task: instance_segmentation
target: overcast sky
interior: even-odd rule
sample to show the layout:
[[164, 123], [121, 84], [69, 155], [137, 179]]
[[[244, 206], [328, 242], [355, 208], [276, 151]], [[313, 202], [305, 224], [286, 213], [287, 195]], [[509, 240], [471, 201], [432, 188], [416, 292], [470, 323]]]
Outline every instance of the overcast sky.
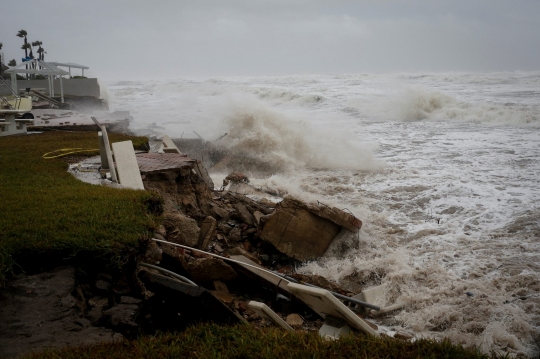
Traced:
[[359, 0], [355, 1], [323, 0], [100, 0], [77, 1], [73, 0], [37, 0], [15, 1], [1, 0], [0, 35], [6, 60], [14, 58], [19, 62], [23, 54], [21, 39], [15, 36], [18, 30], [26, 29], [29, 41], [41, 40], [47, 52], [45, 60], [81, 63], [90, 67], [89, 75], [107, 79], [120, 79], [246, 75], [280, 75], [326, 73], [469, 71], [489, 71], [540, 70], [540, 0], [409, 0]]

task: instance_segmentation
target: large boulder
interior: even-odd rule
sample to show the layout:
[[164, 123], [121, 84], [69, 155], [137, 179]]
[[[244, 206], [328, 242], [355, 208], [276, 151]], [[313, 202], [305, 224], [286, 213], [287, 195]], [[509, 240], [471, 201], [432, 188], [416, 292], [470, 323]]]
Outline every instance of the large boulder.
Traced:
[[196, 247], [198, 244], [201, 231], [195, 220], [179, 213], [173, 213], [167, 212], [164, 216], [163, 224], [166, 229], [166, 239], [172, 242], [192, 247]]
[[323, 255], [342, 228], [356, 232], [360, 229], [362, 222], [352, 215], [341, 210], [323, 205], [308, 204], [292, 197], [286, 197], [276, 208], [273, 214], [261, 218], [261, 227], [260, 238], [273, 244], [278, 250], [287, 255], [301, 261], [313, 260]]

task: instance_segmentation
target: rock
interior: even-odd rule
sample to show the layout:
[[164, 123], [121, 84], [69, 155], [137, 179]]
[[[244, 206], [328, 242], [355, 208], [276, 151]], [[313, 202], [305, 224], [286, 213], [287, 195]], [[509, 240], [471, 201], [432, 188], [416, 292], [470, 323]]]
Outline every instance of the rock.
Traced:
[[166, 230], [164, 226], [163, 225], [159, 225], [154, 232], [156, 234], [158, 234], [164, 237], [166, 236]]
[[164, 216], [163, 224], [167, 230], [167, 240], [176, 243], [186, 245], [192, 247], [196, 247], [199, 241], [200, 233], [201, 231], [195, 220], [179, 213], [173, 213], [167, 212]]
[[246, 230], [242, 233], [243, 238], [244, 237], [245, 237], [250, 235], [256, 233], [257, 230], [255, 228], [251, 228]]
[[218, 226], [218, 230], [224, 233], [225, 234], [229, 234], [233, 227], [225, 223], [220, 223]]
[[235, 242], [241, 241], [242, 239], [242, 235], [241, 228], [238, 226], [236, 227], [230, 231], [229, 236], [230, 241]]
[[123, 331], [127, 329], [136, 329], [139, 327], [135, 321], [139, 310], [138, 305], [134, 304], [120, 304], [103, 312], [104, 318], [112, 327]]
[[302, 326], [304, 321], [300, 315], [293, 313], [294, 314], [290, 314], [286, 317], [286, 321], [290, 326], [298, 328]]
[[93, 297], [95, 298], [91, 298], [88, 300], [88, 304], [92, 307], [96, 307], [100, 309], [100, 310], [106, 306], [108, 305], [108, 298], [102, 297]]
[[229, 293], [229, 291], [227, 285], [221, 281], [217, 280], [216, 280], [213, 282], [215, 290], [218, 291], [222, 292]]
[[165, 241], [168, 240], [165, 237], [158, 233], [154, 233], [154, 238], [157, 239]]
[[260, 220], [264, 215], [263, 213], [259, 211], [255, 211], [253, 214], [254, 219], [255, 221], [255, 225], [259, 226], [258, 225], [260, 224]]
[[384, 324], [382, 325], [390, 326], [397, 325], [397, 321], [395, 317], [389, 317], [387, 318], [382, 318], [381, 321]]
[[218, 243], [214, 242], [212, 246], [213, 250], [218, 253], [220, 254], [223, 253], [224, 250], [223, 249]]
[[201, 224], [200, 236], [198, 241], [200, 249], [207, 250], [211, 239], [215, 236], [216, 233], [217, 223], [216, 219], [208, 215]]
[[142, 301], [140, 299], [132, 298], [134, 297], [125, 296], [121, 296], [120, 303], [123, 304], [140, 304]]
[[259, 259], [251, 253], [247, 251], [242, 247], [234, 247], [230, 252], [231, 255], [241, 255], [260, 265], [261, 265], [261, 263]]
[[309, 205], [299, 200], [287, 196], [277, 207], [274, 213], [263, 223], [260, 238], [271, 243], [281, 252], [300, 261], [313, 260], [323, 255], [328, 248], [330, 244], [340, 231], [342, 227], [351, 230], [360, 230], [357, 226], [359, 220], [352, 215], [335, 208], [321, 206]]
[[100, 292], [103, 293], [107, 294], [110, 290], [112, 287], [111, 283], [108, 282], [103, 280], [97, 280], [95, 284], [95, 289]]
[[254, 219], [252, 214], [250, 213], [245, 205], [239, 203], [235, 204], [236, 214], [238, 218], [241, 222], [246, 223], [250, 226], [254, 224]]
[[162, 250], [155, 241], [150, 240], [148, 243], [147, 249], [144, 256], [147, 261], [151, 263], [157, 263], [161, 261], [162, 259]]
[[190, 275], [195, 282], [209, 282], [215, 280], [231, 280], [236, 278], [237, 274], [232, 267], [227, 264], [223, 261], [218, 259], [212, 258], [205, 258], [192, 261], [188, 263]]
[[211, 205], [213, 214], [217, 215], [215, 216], [225, 221], [229, 219], [229, 211], [226, 209], [221, 207], [215, 203], [212, 203]]
[[233, 303], [234, 299], [234, 297], [232, 294], [224, 292], [218, 291], [210, 291], [212, 294], [213, 295], [221, 301], [226, 304], [230, 304]]
[[153, 323], [162, 330], [167, 330], [176, 331], [184, 329], [186, 326], [202, 322], [213, 322], [219, 324], [231, 325], [242, 322], [244, 320], [233, 312], [224, 304], [204, 288], [191, 285], [164, 276], [159, 274], [154, 274], [144, 269], [139, 272], [138, 277], [144, 284], [147, 289], [155, 294], [147, 301], [147, 310]]
[[394, 338], [402, 340], [410, 340], [414, 338], [414, 336], [408, 333], [402, 331], [398, 331], [394, 336]]
[[244, 241], [243, 244], [243, 248], [247, 251], [249, 251], [251, 248], [251, 243], [248, 241]]

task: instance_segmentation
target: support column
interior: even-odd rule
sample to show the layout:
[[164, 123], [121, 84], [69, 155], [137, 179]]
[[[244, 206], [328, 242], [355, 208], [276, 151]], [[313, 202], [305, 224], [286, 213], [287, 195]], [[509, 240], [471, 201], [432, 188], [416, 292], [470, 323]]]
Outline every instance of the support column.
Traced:
[[63, 78], [61, 75], [60, 80], [60, 86], [61, 98], [61, 102], [64, 103], [64, 99], [63, 84]]

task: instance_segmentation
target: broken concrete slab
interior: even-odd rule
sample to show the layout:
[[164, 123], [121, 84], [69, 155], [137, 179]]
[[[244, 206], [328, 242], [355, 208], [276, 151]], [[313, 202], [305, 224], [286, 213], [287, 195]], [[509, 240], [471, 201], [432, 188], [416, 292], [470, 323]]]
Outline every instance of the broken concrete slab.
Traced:
[[144, 190], [144, 186], [142, 180], [133, 145], [132, 140], [127, 141], [117, 142], [112, 144], [112, 148], [114, 155], [117, 171], [119, 183], [129, 188], [141, 190]]
[[232, 311], [223, 303], [204, 288], [187, 284], [143, 269], [138, 274], [139, 279], [144, 283], [146, 289], [155, 294], [145, 303], [144, 312], [150, 316], [153, 324], [163, 330], [181, 330], [192, 324], [203, 322], [211, 322], [230, 325], [236, 324], [244, 321], [242, 317]]
[[358, 231], [361, 225], [360, 221], [352, 215], [335, 208], [311, 205], [291, 197], [286, 197], [276, 208], [275, 212], [269, 216], [261, 218], [261, 227], [260, 238], [271, 243], [280, 251], [298, 260], [305, 261], [315, 259], [323, 255], [342, 228]]
[[186, 215], [198, 218], [211, 213], [214, 194], [204, 181], [197, 175], [194, 169], [196, 165], [197, 161], [184, 155], [172, 153], [165, 153], [161, 154], [153, 153], [145, 153], [141, 154], [137, 154], [137, 159], [141, 173], [144, 177], [143, 181], [146, 188], [157, 191], [164, 198], [164, 210], [173, 212], [179, 210]]

